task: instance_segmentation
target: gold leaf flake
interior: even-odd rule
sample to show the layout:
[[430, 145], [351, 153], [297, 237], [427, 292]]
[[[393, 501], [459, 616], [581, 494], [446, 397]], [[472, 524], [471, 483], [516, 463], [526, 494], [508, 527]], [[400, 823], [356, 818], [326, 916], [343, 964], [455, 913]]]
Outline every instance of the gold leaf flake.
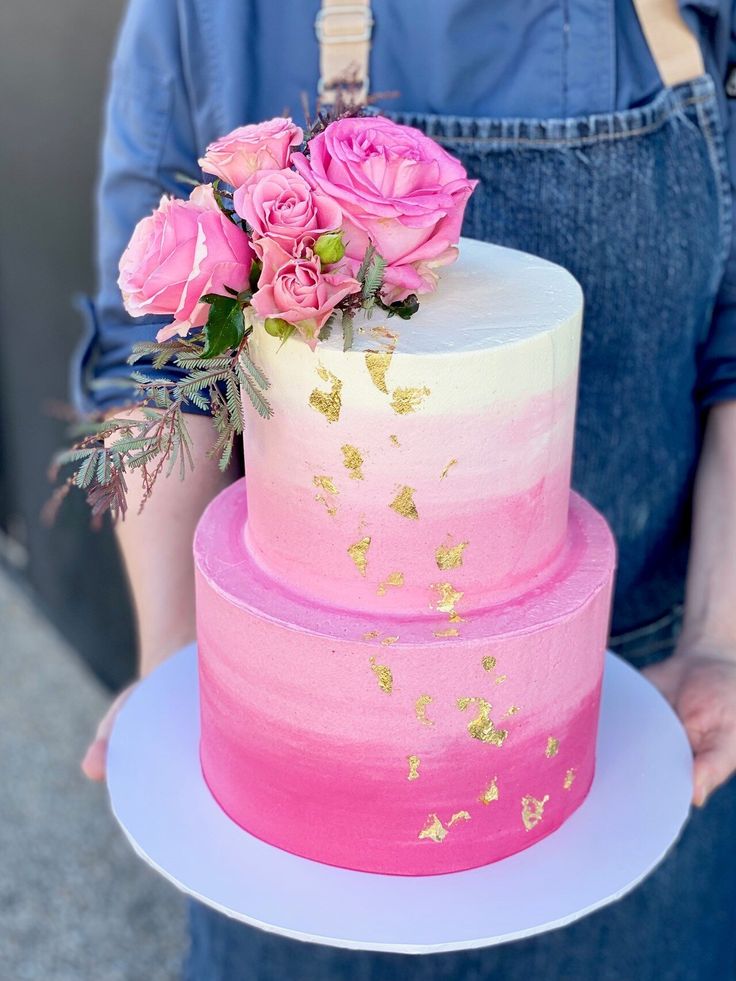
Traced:
[[435, 725], [433, 721], [427, 718], [426, 713], [426, 709], [428, 705], [432, 700], [432, 696], [423, 693], [416, 701], [415, 706], [415, 711], [417, 719], [423, 724], [429, 726]]
[[315, 475], [313, 479], [314, 485], [333, 495], [337, 495], [339, 492], [332, 477], [325, 475]]
[[456, 568], [462, 566], [463, 562], [463, 552], [469, 543], [466, 541], [453, 546], [439, 546], [436, 550], [435, 556], [437, 565], [440, 570], [444, 570]]
[[393, 354], [393, 347], [387, 351], [381, 352], [376, 352], [370, 351], [365, 353], [365, 361], [367, 369], [375, 387], [384, 394], [388, 394], [388, 390], [386, 384], [386, 374], [390, 365]]
[[348, 547], [347, 551], [361, 575], [365, 577], [367, 566], [367, 553], [371, 543], [371, 537], [367, 536]]
[[440, 479], [446, 478], [450, 469], [458, 463], [457, 459], [453, 458], [447, 465], [444, 469], [441, 474]]
[[433, 584], [432, 588], [438, 591], [439, 598], [436, 604], [436, 609], [440, 611], [452, 614], [455, 610], [455, 605], [464, 595], [462, 591], [458, 591], [448, 582]]
[[413, 497], [415, 489], [405, 485], [400, 490], [395, 498], [389, 507], [401, 516], [412, 519], [418, 519], [419, 515]]
[[510, 717], [518, 713], [520, 710], [519, 706], [513, 705], [505, 712], [505, 717]]
[[465, 622], [465, 618], [459, 615], [454, 609], [449, 616], [449, 621], [453, 623], [458, 622]]
[[436, 813], [430, 814], [424, 827], [417, 837], [421, 840], [426, 839], [439, 843], [445, 839], [448, 833], [448, 829], [455, 823], [461, 820], [465, 821], [470, 820], [471, 816], [467, 811], [462, 810], [453, 814], [446, 827], [442, 823]]
[[527, 831], [535, 827], [542, 819], [545, 805], [549, 799], [549, 795], [545, 795], [542, 799], [538, 799], [530, 795], [523, 797], [521, 802], [522, 808], [522, 820]]
[[447, 825], [448, 829], [455, 823], [461, 820], [466, 821], [471, 819], [471, 816], [467, 810], [462, 810], [453, 814], [449, 821]]
[[371, 657], [369, 660], [372, 669], [378, 681], [380, 689], [386, 693], [391, 694], [393, 689], [393, 678], [391, 670], [387, 665], [377, 664], [375, 658]]
[[496, 665], [496, 658], [491, 655], [483, 656], [482, 663], [484, 670], [489, 671], [489, 672], [495, 669]]
[[342, 404], [341, 397], [343, 382], [319, 364], [316, 370], [320, 378], [331, 386], [330, 392], [326, 393], [316, 388], [312, 392], [309, 397], [309, 405], [314, 409], [324, 415], [329, 423], [336, 422], [339, 418]]
[[495, 678], [495, 685], [499, 685], [503, 683], [507, 680], [508, 676], [505, 674], [501, 674]]
[[447, 830], [442, 824], [437, 815], [433, 813], [429, 815], [425, 826], [420, 832], [418, 836], [418, 840], [427, 839], [438, 843], [442, 842], [447, 835]]
[[550, 736], [548, 739], [545, 754], [547, 758], [551, 758], [558, 754], [559, 746], [559, 740], [555, 738]]
[[481, 803], [487, 805], [499, 799], [499, 793], [497, 783], [497, 776], [494, 777], [489, 785], [478, 798]]
[[337, 507], [331, 505], [328, 499], [323, 495], [319, 494], [315, 496], [315, 500], [319, 503], [324, 505], [328, 513], [332, 516], [336, 515], [337, 511]]
[[412, 754], [407, 757], [409, 767], [409, 771], [407, 779], [411, 781], [419, 778], [419, 770], [420, 760], [419, 756]]
[[399, 640], [399, 636], [387, 636], [381, 640], [381, 644], [385, 646], [391, 646]]
[[390, 440], [395, 447], [400, 447], [400, 444], [398, 438], [396, 434], [391, 434], [390, 436]]
[[574, 768], [572, 768], [567, 770], [564, 780], [563, 787], [566, 791], [570, 789], [576, 776], [576, 772]]
[[379, 583], [377, 590], [378, 595], [385, 595], [389, 586], [400, 587], [404, 585], [404, 576], [403, 572], [394, 572], [389, 574], [383, 582]]
[[362, 635], [364, 640], [369, 640], [377, 638], [379, 635], [379, 630], [373, 630], [367, 632]]
[[459, 630], [454, 627], [443, 629], [434, 631], [434, 636], [438, 638], [442, 638], [453, 637], [459, 636]]
[[397, 387], [392, 394], [391, 406], [397, 414], [403, 415], [415, 412], [420, 408], [423, 400], [431, 394], [430, 389], [425, 386], [419, 387]]
[[349, 444], [344, 444], [341, 448], [344, 466], [349, 472], [349, 476], [353, 479], [360, 480], [364, 479], [362, 468], [364, 461], [362, 455], [356, 446]]
[[473, 702], [478, 702], [478, 715], [469, 722], [467, 728], [472, 737], [481, 741], [498, 747], [502, 746], [508, 735], [508, 730], [497, 728], [490, 717], [491, 706], [484, 698], [457, 698], [457, 707], [463, 711]]

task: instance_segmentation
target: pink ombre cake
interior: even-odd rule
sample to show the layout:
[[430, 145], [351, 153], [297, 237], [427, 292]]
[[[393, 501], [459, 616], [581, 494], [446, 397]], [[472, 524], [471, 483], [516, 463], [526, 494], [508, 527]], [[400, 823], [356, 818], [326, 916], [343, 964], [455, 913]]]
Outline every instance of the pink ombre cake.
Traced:
[[379, 314], [356, 322], [354, 349], [344, 353], [339, 331], [313, 351], [296, 336], [283, 345], [256, 324], [251, 353], [270, 380], [274, 418], [247, 417], [245, 444], [246, 476], [211, 503], [198, 526], [195, 545], [202, 724], [201, 757], [205, 779], [218, 803], [243, 828], [272, 844], [311, 859], [352, 869], [410, 875], [443, 873], [487, 864], [525, 848], [557, 829], [583, 801], [593, 780], [599, 699], [615, 560], [614, 543], [603, 517], [569, 489], [583, 296], [577, 282], [562, 268], [527, 254], [463, 239], [458, 262], [443, 272], [439, 288], [408, 322]]

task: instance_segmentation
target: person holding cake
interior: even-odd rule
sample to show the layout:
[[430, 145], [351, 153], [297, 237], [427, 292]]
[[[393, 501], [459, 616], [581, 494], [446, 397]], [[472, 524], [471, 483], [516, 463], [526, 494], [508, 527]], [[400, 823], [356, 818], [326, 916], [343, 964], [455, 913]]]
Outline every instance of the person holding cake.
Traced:
[[[736, 617], [736, 323], [732, 221], [731, 5], [689, 4], [681, 15], [674, 1], [608, 3], [592, 14], [583, 4], [432, 5], [384, 1], [373, 3], [375, 25], [369, 49], [368, 6], [326, 3], [319, 23], [323, 77], [328, 78], [341, 32], [371, 92], [399, 92], [378, 102], [397, 121], [416, 127], [449, 149], [479, 182], [465, 218], [464, 234], [541, 255], [568, 268], [582, 284], [586, 301], [572, 485], [604, 512], [616, 536], [620, 558], [610, 646], [649, 674], [677, 709], [693, 745], [696, 811], [682, 839], [662, 866], [632, 896], [564, 930], [496, 949], [415, 960], [302, 946], [233, 923], [202, 907], [192, 906], [188, 977], [203, 979], [293, 977], [296, 956], [303, 977], [521, 978], [526, 976], [695, 979], [732, 976], [736, 955], [736, 856], [727, 835], [736, 805]], [[132, 1], [123, 27], [113, 68], [99, 203], [100, 290], [90, 312], [90, 334], [80, 354], [79, 401], [85, 409], [115, 410], [126, 401], [127, 356], [134, 341], [152, 337], [163, 322], [127, 320], [117, 287], [118, 261], [136, 222], [153, 208], [163, 191], [183, 195], [204, 147], [237, 125], [297, 109], [301, 93], [316, 91], [319, 60], [312, 25], [316, 7], [297, 3], [273, 12], [265, 4]], [[184, 484], [163, 481], [140, 516], [131, 516], [117, 528], [137, 610], [142, 674], [195, 637], [191, 537], [203, 508], [236, 474], [221, 474], [205, 455], [212, 441], [208, 419], [192, 419], [197, 470]], [[105, 717], [82, 765], [89, 778], [103, 778], [106, 741], [119, 700]], [[226, 66], [211, 40], [230, 37]], [[131, 486], [132, 512], [144, 488]]]

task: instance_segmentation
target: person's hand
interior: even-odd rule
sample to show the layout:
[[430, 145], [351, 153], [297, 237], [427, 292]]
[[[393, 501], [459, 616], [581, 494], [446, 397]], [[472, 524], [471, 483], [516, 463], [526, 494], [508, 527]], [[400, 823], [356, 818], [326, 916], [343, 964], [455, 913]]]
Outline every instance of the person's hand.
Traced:
[[116, 717], [124, 702], [137, 684], [137, 681], [124, 689], [118, 694], [99, 723], [95, 736], [88, 748], [81, 762], [81, 768], [85, 776], [90, 780], [101, 781], [106, 778], [106, 766], [108, 743]]
[[644, 669], [643, 673], [657, 686], [674, 708], [686, 729], [694, 755], [693, 780], [694, 784], [693, 803], [697, 806], [703, 806], [709, 794], [736, 772], [736, 650], [702, 646], [694, 647], [681, 644], [670, 658]]

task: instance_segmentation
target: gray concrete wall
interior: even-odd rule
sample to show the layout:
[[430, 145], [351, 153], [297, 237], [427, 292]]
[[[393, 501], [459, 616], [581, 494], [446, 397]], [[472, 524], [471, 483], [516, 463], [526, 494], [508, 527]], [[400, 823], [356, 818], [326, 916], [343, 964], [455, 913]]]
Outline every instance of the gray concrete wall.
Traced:
[[67, 398], [67, 360], [80, 332], [80, 320], [72, 305], [72, 294], [92, 290], [92, 199], [108, 61], [123, 6], [122, 0], [4, 0], [0, 5], [0, 318], [0, 523], [4, 556], [21, 568], [54, 623], [108, 683], [119, 684], [133, 669], [130, 610], [110, 530], [93, 535], [82, 494], [67, 503], [56, 526], [51, 531], [40, 525], [39, 512], [49, 492], [45, 469], [53, 452], [67, 440], [63, 425], [49, 415], [49, 404]]

